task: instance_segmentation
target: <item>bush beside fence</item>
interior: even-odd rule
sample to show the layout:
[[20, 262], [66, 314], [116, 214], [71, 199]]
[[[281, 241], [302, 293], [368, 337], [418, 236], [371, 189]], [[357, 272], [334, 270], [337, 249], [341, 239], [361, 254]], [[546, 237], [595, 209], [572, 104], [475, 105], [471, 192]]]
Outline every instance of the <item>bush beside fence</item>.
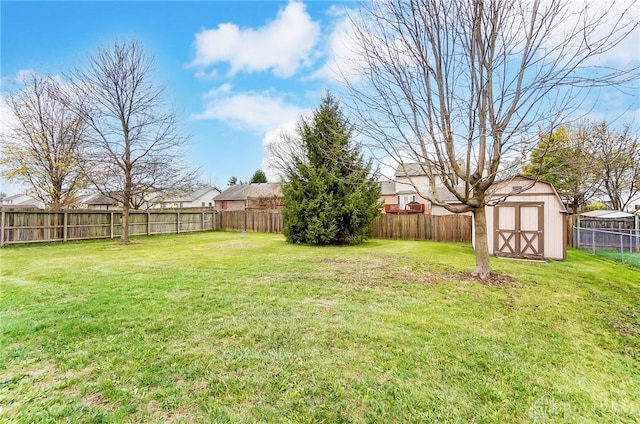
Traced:
[[[122, 213], [118, 211], [45, 211], [3, 210], [0, 225], [0, 245], [96, 239], [115, 238], [120, 237], [122, 224]], [[181, 233], [212, 230], [239, 231], [271, 233], [282, 233], [284, 225], [282, 215], [277, 211], [223, 211], [201, 210], [156, 210], [152, 211], [131, 211], [129, 227], [131, 236]], [[472, 225], [471, 217], [462, 215], [436, 216], [418, 214], [414, 215], [393, 215], [381, 214], [372, 224], [373, 238], [408, 240], [423, 240], [471, 242]]]

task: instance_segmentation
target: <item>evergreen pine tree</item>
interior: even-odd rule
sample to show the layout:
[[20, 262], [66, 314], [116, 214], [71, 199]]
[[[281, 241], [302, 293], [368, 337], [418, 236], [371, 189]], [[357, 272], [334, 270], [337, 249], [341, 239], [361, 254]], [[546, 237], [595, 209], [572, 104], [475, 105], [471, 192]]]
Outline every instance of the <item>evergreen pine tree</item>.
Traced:
[[380, 185], [373, 179], [371, 162], [366, 162], [360, 149], [352, 143], [352, 126], [343, 115], [338, 102], [328, 91], [310, 119], [301, 119], [297, 129], [302, 141], [302, 155], [294, 158], [286, 173], [286, 181], [283, 185], [283, 192], [286, 208], [283, 212], [284, 216], [284, 234], [289, 242], [319, 245], [359, 244], [371, 235], [371, 222], [380, 212]]

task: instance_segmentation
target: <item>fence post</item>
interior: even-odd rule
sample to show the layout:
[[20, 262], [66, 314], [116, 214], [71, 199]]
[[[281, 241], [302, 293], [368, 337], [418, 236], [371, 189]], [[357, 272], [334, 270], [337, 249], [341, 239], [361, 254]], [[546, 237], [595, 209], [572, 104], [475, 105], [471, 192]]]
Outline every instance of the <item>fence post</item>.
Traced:
[[65, 211], [63, 217], [63, 241], [66, 242], [68, 241], [68, 213], [69, 212]]
[[5, 211], [3, 210], [1, 211], [0, 224], [0, 246], [2, 246], [4, 245], [5, 233]]
[[178, 212], [176, 213], [177, 219], [177, 234], [180, 234], [180, 212]]
[[592, 254], [595, 255], [595, 232], [592, 228]]
[[151, 212], [148, 211], [147, 214], [147, 236], [151, 235]]
[[624, 252], [623, 239], [623, 235], [621, 231], [620, 236], [620, 244], [621, 256], [621, 260], [624, 264]]
[[110, 215], [110, 239], [114, 239], [114, 212], [111, 212]]

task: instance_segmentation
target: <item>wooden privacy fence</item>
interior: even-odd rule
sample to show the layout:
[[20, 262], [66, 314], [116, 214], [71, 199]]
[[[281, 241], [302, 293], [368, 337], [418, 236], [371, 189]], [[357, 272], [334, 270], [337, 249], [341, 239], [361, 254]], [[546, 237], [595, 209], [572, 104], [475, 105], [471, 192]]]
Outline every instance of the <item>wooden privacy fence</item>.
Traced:
[[446, 215], [442, 216], [418, 214], [408, 215], [382, 214], [373, 221], [373, 238], [388, 239], [413, 240], [423, 240], [468, 242], [472, 242], [472, 217], [464, 215]]
[[[121, 236], [122, 216], [121, 211], [46, 211], [4, 210], [1, 212], [0, 229], [0, 246], [14, 244], [114, 238]], [[282, 233], [284, 227], [282, 214], [277, 211], [243, 211], [183, 210], [177, 211], [156, 210], [152, 211], [130, 211], [129, 231], [131, 236], [181, 233], [212, 230], [241, 231], [271, 233]], [[471, 242], [472, 220], [470, 216], [457, 215], [435, 216], [418, 214], [412, 215], [393, 215], [382, 214], [373, 221], [373, 238], [409, 240], [425, 240]]]
[[[121, 236], [122, 224], [122, 213], [118, 211], [46, 211], [2, 210], [0, 220], [0, 245], [45, 242], [53, 242], [94, 239], [115, 238]], [[129, 231], [131, 236], [178, 233], [213, 230], [215, 211], [131, 211], [129, 217]]]
[[277, 211], [260, 211], [218, 211], [215, 216], [214, 228], [217, 230], [234, 231], [260, 232], [265, 233], [282, 233], [284, 224], [282, 214]]
[[[472, 220], [470, 216], [459, 215], [437, 216], [418, 214], [409, 215], [387, 214], [382, 214], [373, 221], [373, 238], [387, 239], [448, 241], [471, 242], [472, 238]], [[282, 213], [275, 211], [222, 211], [217, 213], [214, 228], [221, 230], [272, 233], [281, 233], [284, 227]]]

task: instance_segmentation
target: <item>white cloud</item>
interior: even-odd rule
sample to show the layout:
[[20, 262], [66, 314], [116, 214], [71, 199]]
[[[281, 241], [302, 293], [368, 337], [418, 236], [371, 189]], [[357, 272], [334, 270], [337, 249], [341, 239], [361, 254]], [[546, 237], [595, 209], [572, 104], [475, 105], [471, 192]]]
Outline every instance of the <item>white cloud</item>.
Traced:
[[338, 82], [340, 83], [357, 81], [362, 75], [362, 70], [366, 69], [366, 65], [359, 60], [362, 56], [359, 45], [355, 38], [355, 29], [351, 17], [358, 12], [352, 9], [338, 8], [334, 8], [330, 11], [333, 18], [333, 26], [329, 35], [327, 36], [325, 49], [326, 63], [312, 75], [312, 78], [319, 78]]
[[18, 122], [16, 117], [9, 107], [6, 103], [6, 99], [4, 96], [0, 96], [0, 146], [2, 141], [17, 124]]
[[300, 67], [310, 64], [310, 57], [320, 34], [320, 25], [312, 20], [303, 3], [291, 0], [285, 8], [280, 10], [276, 18], [264, 26], [256, 29], [252, 28], [243, 29], [232, 23], [219, 24], [216, 29], [205, 29], [195, 35], [196, 57], [191, 65], [197, 67], [206, 67], [222, 62], [229, 62], [231, 75], [239, 72], [272, 71], [276, 76], [284, 78], [294, 75]]
[[315, 72], [313, 76], [326, 79], [340, 81], [344, 72], [350, 69], [351, 65], [352, 50], [353, 48], [350, 35], [352, 28], [352, 24], [347, 16], [344, 16], [336, 22], [332, 32], [328, 37], [326, 46], [327, 62], [319, 70]]
[[293, 119], [283, 123], [277, 128], [266, 133], [262, 141], [263, 146], [265, 150], [265, 155], [262, 160], [261, 168], [265, 173], [269, 181], [276, 181], [280, 180], [280, 171], [278, 166], [282, 158], [275, 157], [273, 152], [280, 152], [280, 154], [290, 151], [292, 147], [295, 149], [295, 146], [289, 146], [288, 143], [295, 142], [298, 138], [296, 131], [298, 119]]
[[273, 94], [269, 92], [252, 92], [234, 93], [230, 85], [226, 84], [208, 92], [204, 97], [206, 105], [203, 112], [194, 116], [195, 119], [211, 119], [223, 121], [238, 129], [249, 130], [260, 133], [271, 131], [277, 128], [283, 123], [296, 118], [304, 111], [297, 106], [287, 103], [283, 96]]

